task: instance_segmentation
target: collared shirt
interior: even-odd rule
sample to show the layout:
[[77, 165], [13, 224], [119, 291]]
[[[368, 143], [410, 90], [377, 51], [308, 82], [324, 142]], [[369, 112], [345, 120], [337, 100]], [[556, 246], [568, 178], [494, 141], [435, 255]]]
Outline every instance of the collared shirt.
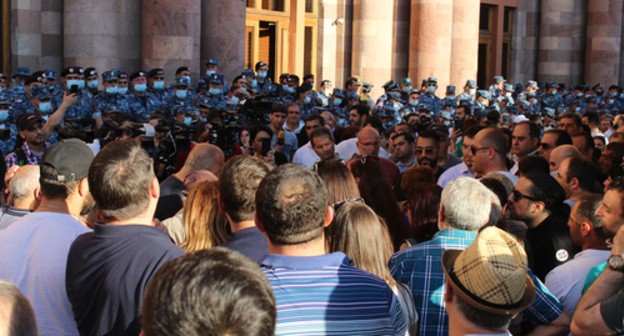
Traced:
[[[397, 252], [391, 259], [389, 264], [391, 272], [395, 279], [408, 285], [412, 291], [417, 310], [420, 318], [420, 335], [448, 335], [448, 317], [446, 313], [443, 297], [445, 292], [445, 279], [441, 261], [443, 252], [450, 249], [463, 250], [475, 239], [475, 234], [468, 231], [453, 229], [437, 232], [430, 241], [421, 243]], [[563, 307], [557, 299], [535, 275], [530, 269], [528, 274], [533, 281], [536, 289], [536, 296], [531, 306], [522, 312], [524, 317], [536, 324], [541, 325], [549, 324], [563, 313]]]
[[14, 222], [26, 215], [30, 213], [31, 211], [27, 209], [18, 209], [11, 206], [2, 206], [0, 209], [0, 231], [5, 229]]
[[461, 176], [474, 177], [474, 174], [472, 173], [464, 162], [461, 163], [450, 168], [445, 171], [438, 179], [437, 183], [440, 187], [444, 188], [448, 183]]
[[394, 162], [399, 169], [400, 173], [402, 173], [414, 166], [417, 165], [417, 158], [415, 155], [411, 161], [407, 163], [403, 163], [403, 162], [399, 160]]
[[[25, 162], [18, 162], [18, 157], [16, 152], [14, 151], [9, 154], [5, 157], [5, 162], [8, 170], [15, 165], [21, 165], [19, 166], [28, 165], [39, 165], [42, 159], [43, 153], [39, 154], [34, 153], [25, 141], [21, 148], [25, 155]], [[46, 141], [45, 148], [44, 152], [52, 145]]]
[[273, 289], [276, 300], [277, 312], [276, 335], [304, 334], [309, 335], [336, 335], [340, 334], [371, 335], [404, 335], [407, 326], [399, 301], [384, 280], [350, 265], [351, 261], [344, 253], [338, 252], [320, 256], [300, 257], [271, 254], [261, 260], [260, 264]]
[[319, 160], [319, 157], [313, 149], [310, 140], [307, 143], [298, 149], [295, 153], [293, 157], [292, 163], [308, 167], [312, 167], [317, 160]]
[[586, 249], [576, 254], [573, 259], [555, 268], [548, 273], [546, 277], [545, 284], [554, 295], [556, 295], [561, 302], [572, 316], [581, 297], [581, 293], [585, 279], [591, 268], [607, 260], [610, 254], [609, 250]]

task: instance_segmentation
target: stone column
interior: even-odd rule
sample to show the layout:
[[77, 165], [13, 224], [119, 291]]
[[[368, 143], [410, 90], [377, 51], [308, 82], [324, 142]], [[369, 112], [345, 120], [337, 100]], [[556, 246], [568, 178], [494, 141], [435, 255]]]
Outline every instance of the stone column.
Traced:
[[378, 1], [374, 0], [353, 0], [353, 39], [352, 46], [353, 50], [352, 57], [352, 75], [363, 77], [363, 80], [375, 85], [371, 94], [372, 97], [377, 97], [383, 93], [382, 84], [391, 78], [391, 68], [393, 56], [392, 42], [393, 26], [393, 6], [388, 5], [380, 6]]
[[316, 77], [315, 81], [319, 83], [323, 80], [327, 79], [332, 81], [336, 86], [336, 81], [338, 77], [337, 72], [338, 64], [343, 65], [338, 60], [341, 49], [338, 42], [338, 36], [343, 34], [344, 24], [337, 24], [336, 21], [339, 17], [338, 12], [339, 6], [337, 0], [319, 0], [318, 6], [319, 10], [318, 35], [318, 60], [317, 64]]
[[[410, 11], [411, 5], [410, 0], [396, 0], [394, 7], [394, 20], [392, 55], [392, 67], [391, 78], [398, 80], [409, 75], [409, 57]], [[380, 87], [385, 81], [378, 83], [373, 83], [376, 87]], [[411, 78], [415, 81], [417, 79]]]
[[583, 81], [585, 37], [585, 0], [541, 0], [541, 13], [537, 80], [552, 81], [567, 83], [571, 85], [579, 84]]
[[246, 2], [243, 0], [213, 0], [213, 1], [201, 1], [201, 57], [200, 72], [205, 70], [205, 64], [209, 58], [215, 58], [219, 60], [220, 64], [219, 69], [221, 73], [225, 75], [226, 80], [230, 80], [241, 73], [244, 67], [245, 57], [245, 24]]
[[411, 12], [410, 49], [409, 58], [410, 74], [414, 82], [419, 86], [422, 80], [430, 76], [437, 76], [439, 89], [436, 93], [441, 96], [450, 80], [453, 9], [453, 0], [411, 0]]
[[[518, 6], [513, 17], [512, 40], [511, 78], [507, 80], [511, 83], [522, 83], [524, 87], [528, 80], [535, 80], [537, 77], [537, 57], [539, 30], [539, 4], [538, 0], [527, 0], [518, 2]], [[577, 83], [567, 83], [574, 86]]]
[[466, 80], [471, 79], [476, 80], [477, 76], [478, 62], [479, 20], [480, 0], [454, 0], [453, 4], [452, 37], [450, 69], [450, 85], [456, 85], [459, 94], [461, 92]]
[[620, 61], [621, 50], [622, 18], [622, 0], [588, 0], [587, 27], [587, 39], [585, 59], [585, 79], [590, 85], [601, 82], [603, 86], [619, 83]]
[[59, 71], [63, 65], [63, 0], [43, 0], [41, 3], [41, 30], [42, 34], [41, 49], [41, 69], [47, 68]]
[[101, 73], [109, 69], [120, 67], [129, 72], [139, 69], [141, 53], [140, 42], [140, 31], [141, 25], [140, 18], [141, 3], [134, 0], [111, 0], [107, 1], [95, 0], [64, 0], [63, 32], [64, 44], [64, 66], [70, 66], [74, 65], [86, 67], [93, 66]]
[[41, 3], [36, 1], [11, 1], [10, 24], [11, 58], [11, 73], [13, 73], [18, 66], [24, 66], [28, 67], [33, 71], [39, 69], [41, 64], [41, 47], [42, 41], [41, 30], [42, 26], [41, 17]]
[[143, 0], [142, 31], [141, 49], [142, 53], [142, 65], [144, 69], [159, 67], [165, 70], [166, 80], [171, 81], [174, 77], [175, 71], [179, 66], [186, 65], [190, 67], [194, 81], [199, 73], [204, 71], [204, 66], [200, 62], [201, 1], [192, 0], [179, 0], [171, 1]]

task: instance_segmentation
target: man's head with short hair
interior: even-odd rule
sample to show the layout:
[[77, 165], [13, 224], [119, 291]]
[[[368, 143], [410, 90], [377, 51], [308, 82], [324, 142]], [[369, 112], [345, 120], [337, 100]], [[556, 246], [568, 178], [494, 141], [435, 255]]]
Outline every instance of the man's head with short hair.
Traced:
[[593, 163], [585, 159], [578, 157], [569, 157], [562, 161], [555, 177], [564, 190], [567, 198], [576, 197], [580, 196], [581, 193], [591, 191], [596, 182], [597, 168]]
[[619, 177], [614, 179], [608, 186], [600, 206], [596, 211], [596, 215], [601, 219], [601, 223], [605, 234], [610, 237], [614, 237], [618, 230], [624, 223], [624, 177]]
[[448, 228], [460, 229], [470, 231], [478, 231], [482, 226], [488, 222], [492, 205], [497, 203], [500, 208], [500, 203], [495, 194], [478, 181], [474, 179], [466, 177], [459, 177], [449, 183], [442, 191], [438, 227], [442, 230]]
[[39, 181], [40, 175], [40, 167], [35, 165], [27, 165], [20, 167], [12, 178], [9, 184], [9, 190], [13, 200], [14, 207], [19, 209], [34, 210], [38, 202], [36, 200], [36, 195], [39, 191], [40, 187]]
[[13, 336], [34, 336], [38, 335], [34, 311], [29, 301], [20, 291], [16, 286], [4, 280], [0, 280], [0, 335]]
[[310, 137], [312, 132], [316, 129], [324, 126], [325, 125], [325, 121], [321, 115], [317, 114], [312, 114], [305, 118], [304, 122], [304, 126], [306, 134], [310, 139]]
[[586, 132], [580, 132], [572, 135], [573, 144], [579, 151], [582, 156], [586, 159], [591, 160], [593, 156], [595, 148], [595, 144], [592, 137], [590, 133]]
[[577, 148], [570, 144], [569, 144], [559, 146], [552, 150], [549, 159], [549, 167], [551, 172], [558, 170], [560, 165], [563, 160], [569, 157], [581, 157], [580, 153]]
[[225, 212], [230, 219], [234, 222], [239, 222], [253, 220], [255, 212], [255, 196], [258, 186], [269, 170], [266, 165], [258, 159], [254, 157], [246, 155], [232, 157], [225, 165], [219, 177], [219, 198]]
[[186, 336], [213, 335], [274, 335], [276, 319], [276, 305], [271, 286], [259, 267], [249, 259], [234, 251], [224, 248], [217, 247], [196, 252], [171, 261], [160, 268], [148, 284], [142, 308], [142, 328], [145, 336], [182, 335]]
[[260, 184], [256, 194], [256, 223], [260, 230], [266, 233], [269, 240], [270, 245], [299, 245], [322, 239], [324, 226], [327, 222], [327, 216], [332, 217], [333, 213], [329, 214], [327, 190], [325, 184], [317, 174], [305, 167], [289, 164], [285, 164], [270, 172]]
[[477, 176], [482, 176], [494, 170], [498, 170], [500, 169], [491, 168], [495, 165], [502, 167], [506, 166], [506, 156], [509, 151], [509, 139], [503, 131], [497, 128], [489, 127], [483, 129], [477, 133], [474, 139], [474, 153], [472, 156], [472, 168], [476, 175]]
[[549, 215], [554, 212], [561, 214], [563, 213], [563, 206], [568, 207], [563, 203], [566, 198], [565, 192], [553, 177], [545, 173], [535, 171], [531, 171], [519, 179], [513, 191], [509, 196], [508, 203], [512, 218], [524, 221], [530, 227], [534, 227], [542, 222], [538, 220], [545, 215]]
[[39, 180], [42, 197], [49, 199], [64, 200], [75, 194], [81, 181], [86, 178], [89, 170], [89, 166], [93, 159], [93, 153], [89, 147], [83, 141], [76, 139], [64, 139], [47, 149], [42, 158], [40, 166], [40, 176]]
[[524, 157], [526, 156], [538, 148], [539, 140], [540, 142], [540, 131], [539, 127], [536, 123], [529, 121], [523, 121], [515, 125], [512, 135], [512, 144], [511, 153], [520, 157]]
[[600, 218], [595, 214], [602, 201], [602, 196], [598, 194], [586, 193], [579, 198], [572, 209], [570, 214], [568, 223], [571, 239], [574, 244], [584, 249], [587, 248], [586, 243], [593, 247], [599, 244], [603, 244], [607, 238], [603, 232]]
[[416, 156], [420, 165], [426, 165], [430, 166], [434, 171], [437, 167], [438, 157], [438, 151], [440, 144], [440, 137], [438, 133], [430, 130], [426, 130], [418, 133], [418, 138], [416, 141], [415, 150]]
[[355, 127], [360, 128], [364, 126], [367, 120], [370, 110], [368, 106], [362, 104], [358, 104], [351, 107], [349, 113], [349, 117], [350, 125]]
[[370, 126], [366, 126], [360, 130], [357, 136], [357, 140], [356, 145], [359, 151], [359, 155], [367, 155], [378, 156], [380, 148], [381, 141], [381, 137], [379, 133], [375, 128]]
[[564, 113], [560, 118], [558, 122], [558, 128], [567, 132], [571, 135], [581, 131], [582, 125], [581, 118], [577, 115], [573, 113]]
[[335, 158], [335, 146], [333, 136], [330, 130], [324, 127], [315, 129], [310, 136], [310, 142], [314, 152], [318, 155], [321, 160], [329, 160]]
[[570, 135], [566, 131], [557, 129], [553, 129], [545, 132], [539, 144], [538, 150], [538, 154], [548, 160], [553, 149], [559, 146], [567, 144], [572, 146], [572, 139]]
[[[150, 210], [155, 211], [155, 204], [159, 195], [152, 195], [152, 184], [156, 183], [151, 160], [146, 151], [130, 140], [116, 140], [103, 148], [94, 159], [89, 170], [89, 182], [93, 198], [96, 202], [99, 215], [104, 222], [115, 221], [124, 221], [145, 214]], [[153, 209], [148, 209], [153, 202]], [[156, 201], [150, 200], [155, 197]]]
[[206, 143], [201, 143], [194, 146], [190, 152], [185, 162], [184, 167], [188, 174], [194, 171], [203, 170], [208, 170], [218, 176], [223, 168], [224, 160], [224, 155], [222, 150], [218, 147], [214, 145]]
[[405, 163], [414, 157], [415, 153], [414, 151], [415, 139], [411, 132], [400, 132], [394, 133], [391, 137], [394, 148], [394, 154], [396, 158]]

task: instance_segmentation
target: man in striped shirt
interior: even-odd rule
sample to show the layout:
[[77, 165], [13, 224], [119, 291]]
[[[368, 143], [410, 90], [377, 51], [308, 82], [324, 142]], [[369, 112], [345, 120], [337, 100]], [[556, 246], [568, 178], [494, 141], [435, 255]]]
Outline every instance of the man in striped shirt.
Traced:
[[325, 254], [324, 228], [331, 223], [334, 213], [328, 202], [326, 187], [318, 175], [305, 167], [288, 164], [279, 167], [267, 175], [260, 185], [256, 194], [256, 225], [267, 236], [270, 254], [259, 262], [273, 289], [277, 305], [277, 316], [276, 335], [354, 335], [404, 335], [406, 327], [406, 322], [397, 299], [384, 280], [352, 266], [349, 258], [342, 253]]

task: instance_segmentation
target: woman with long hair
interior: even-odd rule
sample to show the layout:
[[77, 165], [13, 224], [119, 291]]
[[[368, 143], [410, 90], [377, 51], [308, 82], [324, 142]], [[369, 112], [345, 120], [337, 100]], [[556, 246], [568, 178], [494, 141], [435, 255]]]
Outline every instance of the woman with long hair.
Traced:
[[343, 252], [352, 259], [354, 266], [373, 274], [385, 280], [388, 285], [393, 291], [399, 300], [402, 309], [408, 324], [406, 335], [417, 335], [418, 317], [410, 288], [405, 285], [396, 281], [392, 276], [388, 267], [388, 263], [394, 251], [390, 236], [386, 226], [370, 207], [360, 201], [346, 201], [337, 211], [334, 223], [329, 227], [330, 235], [330, 252]]
[[408, 236], [408, 225], [403, 214], [398, 205], [397, 200], [391, 186], [386, 179], [379, 158], [375, 156], [361, 156], [352, 159], [347, 162], [347, 166], [355, 178], [361, 195], [369, 206], [383, 219], [387, 226], [392, 240], [395, 251], [398, 251], [402, 243]]
[[345, 201], [359, 199], [360, 197], [360, 193], [354, 177], [345, 164], [337, 160], [330, 160], [328, 161], [320, 161], [315, 164], [315, 169], [325, 183], [327, 190], [330, 204], [338, 204]]
[[418, 243], [430, 240], [438, 230], [437, 222], [442, 190], [442, 188], [435, 183], [427, 182], [418, 182], [409, 186], [406, 193], [407, 199], [403, 205], [403, 209], [410, 223], [411, 229], [411, 238], [414, 241], [409, 241], [410, 245], [414, 243]]
[[183, 221], [185, 236], [180, 246], [187, 254], [196, 251], [206, 249], [220, 245], [228, 241], [229, 237], [227, 230], [228, 225], [226, 217], [220, 213], [218, 205], [218, 182], [212, 181], [203, 181], [194, 186], [191, 190], [185, 202], [183, 213]]

